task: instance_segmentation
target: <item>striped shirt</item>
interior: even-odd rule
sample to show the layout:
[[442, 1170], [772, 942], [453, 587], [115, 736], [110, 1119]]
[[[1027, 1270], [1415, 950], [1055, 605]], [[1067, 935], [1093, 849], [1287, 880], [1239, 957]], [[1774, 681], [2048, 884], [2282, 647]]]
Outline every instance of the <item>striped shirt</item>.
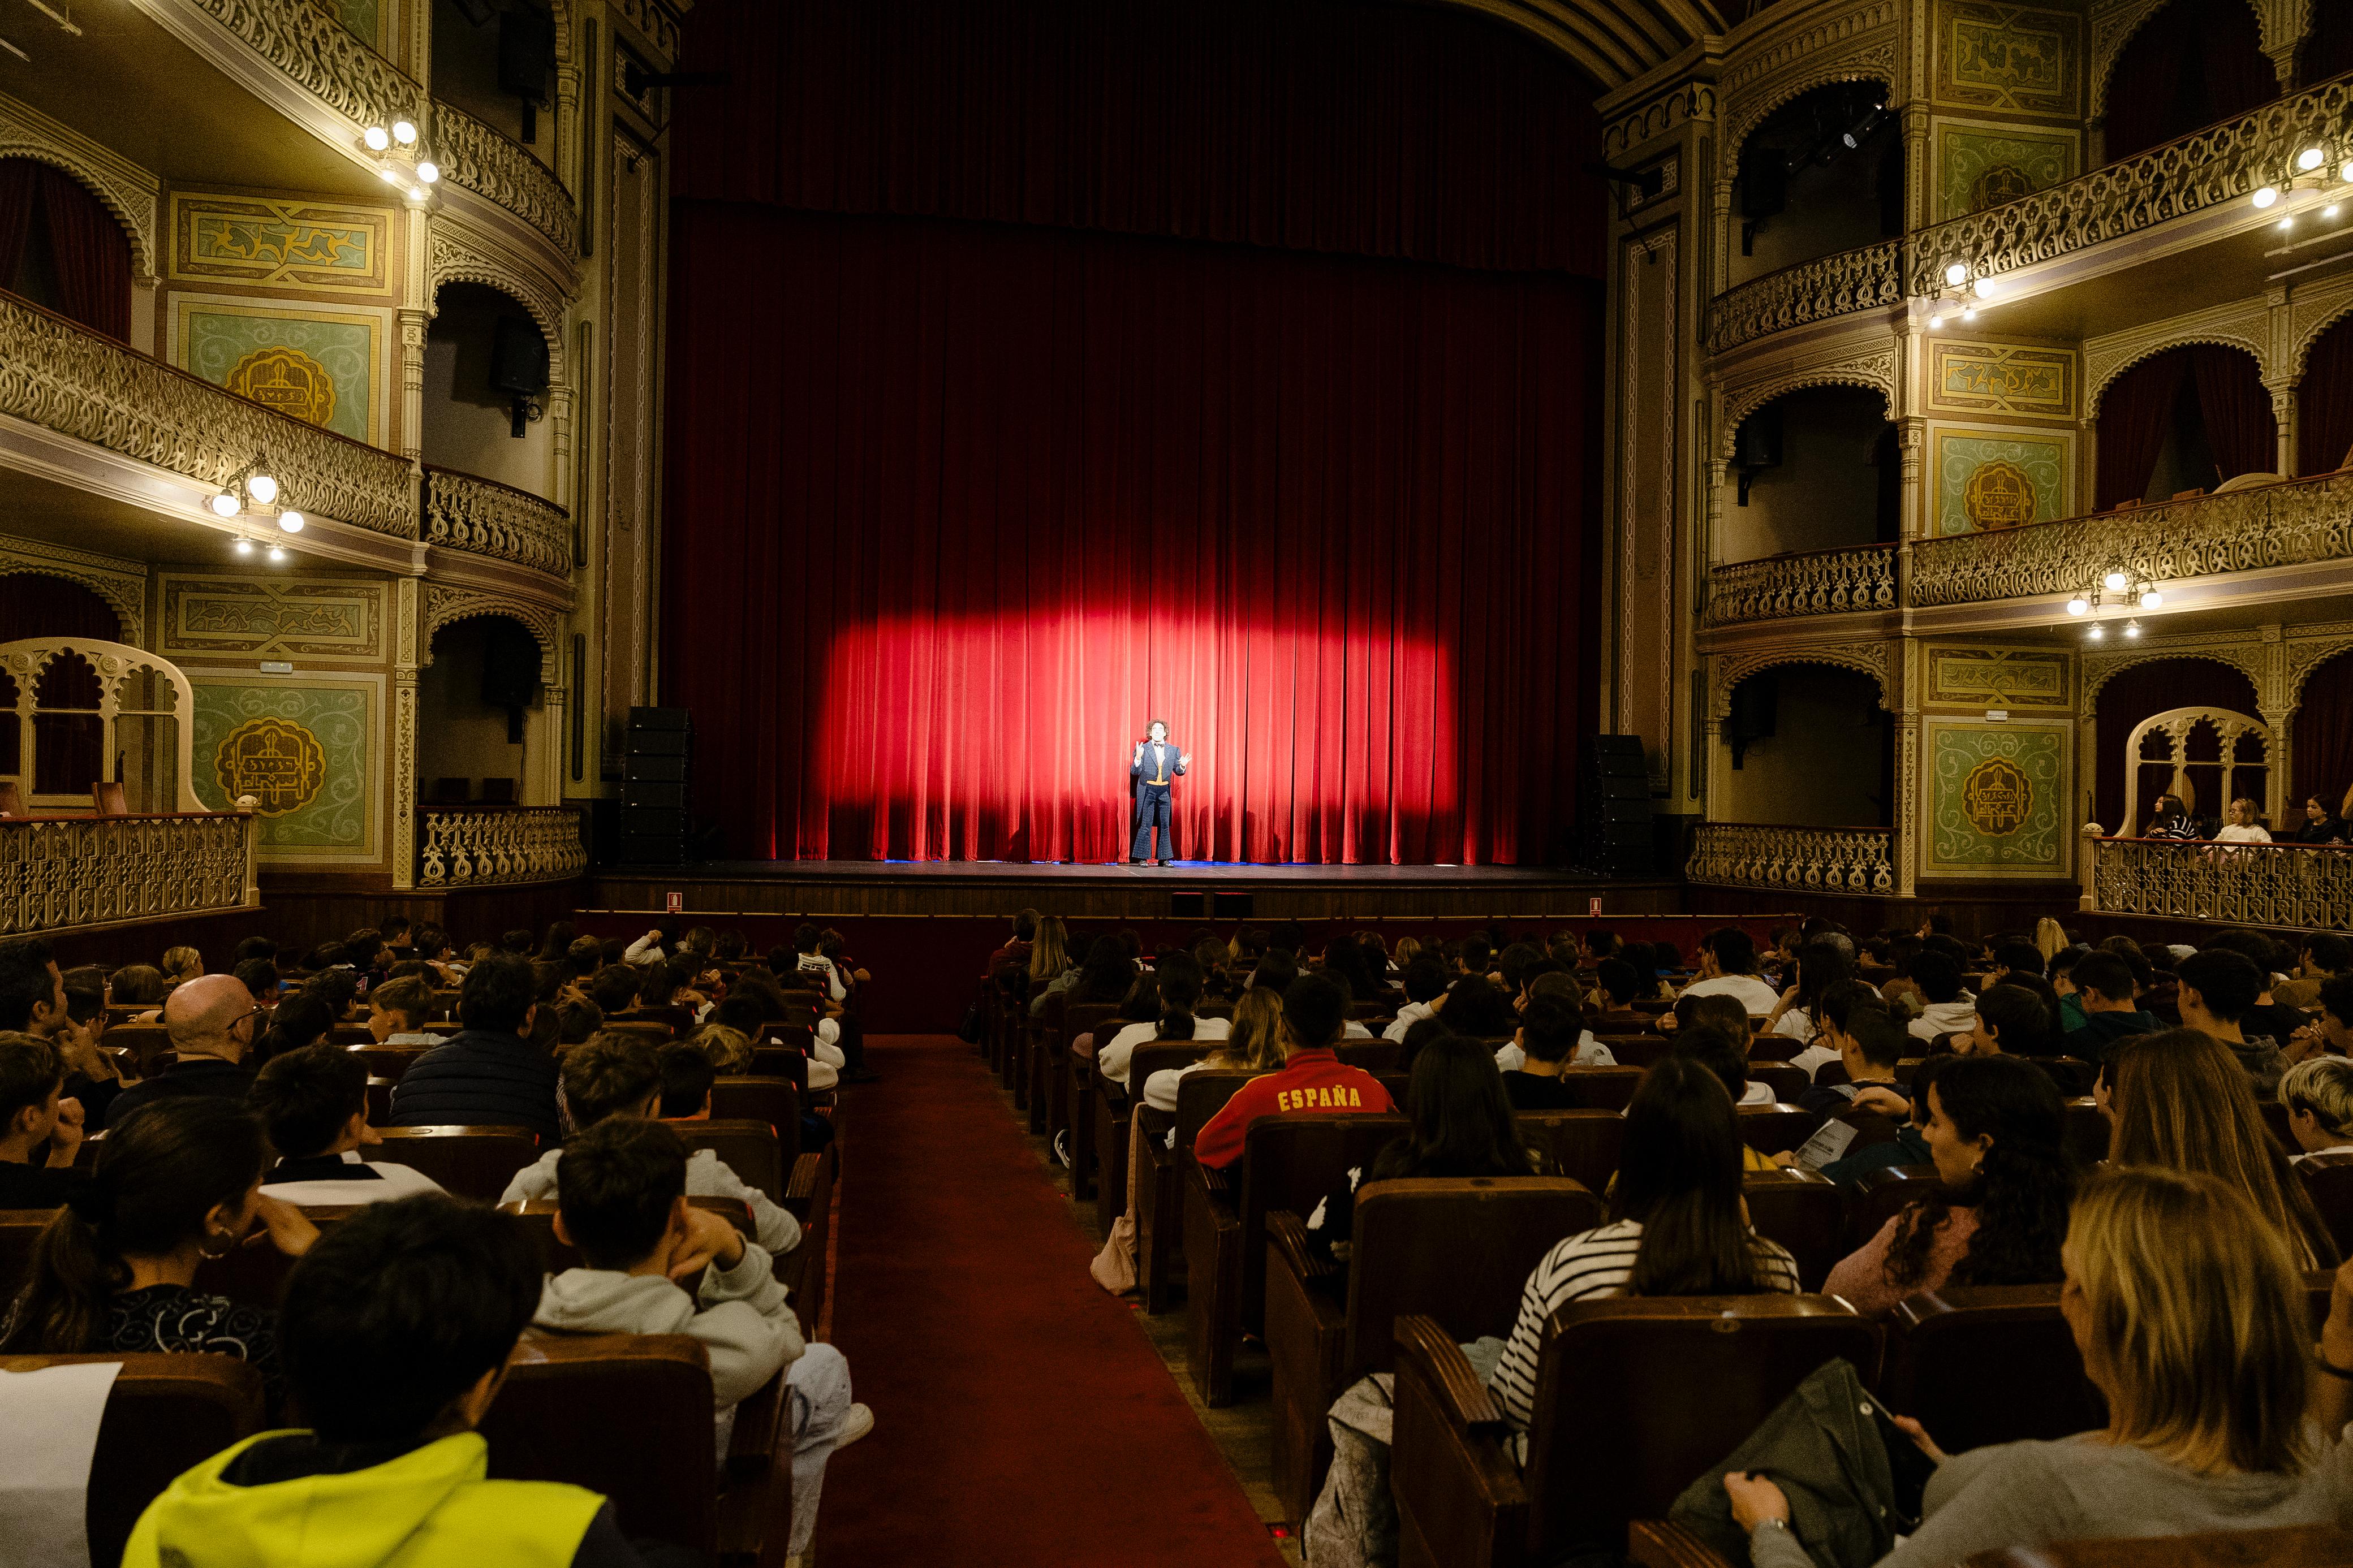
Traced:
[[[1546, 1254], [1528, 1278], [1516, 1323], [1489, 1386], [1514, 1428], [1525, 1430], [1533, 1422], [1538, 1354], [1546, 1322], [1553, 1312], [1570, 1302], [1620, 1295], [1634, 1266], [1642, 1231], [1641, 1221], [1624, 1220], [1566, 1237]], [[1757, 1237], [1754, 1242], [1762, 1290], [1793, 1293], [1799, 1289], [1793, 1257], [1776, 1242]]]

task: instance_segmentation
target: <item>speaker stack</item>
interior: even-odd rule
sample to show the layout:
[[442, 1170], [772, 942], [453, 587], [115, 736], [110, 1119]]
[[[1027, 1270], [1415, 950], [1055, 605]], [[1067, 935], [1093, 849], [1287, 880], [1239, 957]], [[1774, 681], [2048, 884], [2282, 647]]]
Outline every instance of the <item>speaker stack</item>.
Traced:
[[1581, 864], [1590, 871], [1609, 876], [1647, 876], [1652, 873], [1653, 853], [1651, 792], [1641, 738], [1633, 735], [1599, 735], [1589, 738], [1581, 762], [1578, 805], [1582, 828]]
[[691, 776], [692, 730], [687, 708], [633, 707], [629, 711], [626, 733], [618, 859], [627, 864], [677, 865], [687, 862], [691, 824]]

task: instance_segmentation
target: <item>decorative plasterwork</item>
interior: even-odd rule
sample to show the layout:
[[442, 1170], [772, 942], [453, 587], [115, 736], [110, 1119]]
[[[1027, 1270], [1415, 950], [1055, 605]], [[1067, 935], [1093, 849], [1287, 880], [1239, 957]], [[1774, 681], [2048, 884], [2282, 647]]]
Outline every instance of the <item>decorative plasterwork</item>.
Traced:
[[427, 582], [424, 586], [424, 623], [420, 641], [418, 668], [429, 665], [433, 659], [432, 640], [443, 627], [462, 620], [489, 616], [504, 616], [522, 625], [541, 646], [543, 653], [542, 679], [552, 683], [555, 679], [564, 617], [562, 611], [491, 593], [451, 587]]
[[346, 29], [327, 7], [300, 0], [171, 0], [174, 4], [193, 6], [235, 35], [301, 88], [358, 128], [415, 114], [422, 94], [417, 83]]
[[2099, 692], [2113, 677], [2139, 665], [2175, 659], [2200, 659], [2223, 665], [2245, 675], [2260, 696], [2264, 677], [2263, 650], [2259, 645], [2203, 644], [2195, 646], [2160, 646], [2110, 652], [2085, 652], [2082, 658], [2083, 710], [2087, 716], [2095, 712]]
[[1788, 393], [1810, 387], [1835, 384], [1859, 385], [1880, 392], [1886, 402], [1889, 419], [1897, 417], [1896, 355], [1893, 348], [1856, 355], [1850, 348], [1789, 367], [1758, 380], [1726, 387], [1721, 395], [1722, 421], [1717, 437], [1717, 456], [1726, 461], [1732, 457], [1739, 426], [1751, 412]]
[[1753, 128], [1775, 109], [1818, 87], [1834, 82], [1862, 79], [1882, 80], [1894, 93], [1903, 87], [1897, 68], [1900, 6], [1896, 0], [1869, 0], [1812, 23], [1770, 33], [1732, 56], [1718, 78], [1718, 92], [1724, 109], [1720, 155], [1727, 171], [1736, 168], [1740, 148]]
[[147, 569], [144, 565], [27, 539], [9, 538], [0, 541], [0, 576], [15, 573], [43, 574], [75, 582], [101, 595], [114, 610], [123, 627], [123, 644], [142, 647]]
[[2086, 418], [2096, 418], [2106, 389], [2119, 375], [2138, 363], [2172, 349], [2195, 344], [2210, 344], [2238, 348], [2255, 357], [2261, 375], [2267, 380], [2275, 373], [2269, 349], [2269, 310], [2264, 300], [2256, 299], [2231, 302], [2084, 342], [2084, 351]]
[[132, 241], [134, 271], [141, 279], [152, 279], [157, 271], [157, 222], [159, 182], [145, 170], [71, 128], [12, 98], [0, 94], [0, 158], [21, 157], [47, 163], [72, 175], [89, 188], [126, 229]]
[[1705, 82], [1685, 81], [1661, 96], [1610, 121], [1604, 128], [1604, 155], [1613, 158], [1669, 133], [1688, 121], [1713, 120], [1718, 100], [1715, 88]]
[[678, 19], [661, 0], [616, 0], [614, 7], [662, 57], [662, 64], [668, 64], [677, 59], [681, 27]]
[[1814, 664], [1858, 671], [1871, 677], [1879, 688], [1883, 707], [1894, 707], [1888, 660], [1889, 645], [1884, 640], [1803, 644], [1715, 655], [1710, 687], [1711, 719], [1718, 723], [1730, 715], [1733, 691], [1746, 679], [1760, 671], [1789, 664]]
[[2291, 709], [2300, 704], [2302, 689], [2312, 672], [2321, 665], [2340, 655], [2353, 650], [2353, 634], [2290, 641], [2286, 646], [2282, 706]]
[[1890, 240], [1771, 272], [1725, 292], [1711, 302], [1706, 320], [1708, 351], [1719, 354], [1776, 331], [1853, 312], [1897, 305], [1903, 295], [1903, 241]]
[[2089, 116], [2096, 120], [2104, 117], [2108, 81], [2121, 50], [2145, 22], [2164, 7], [2168, 0], [2094, 0], [2090, 11]]
[[427, 292], [438, 315], [439, 289], [449, 281], [480, 283], [508, 295], [526, 310], [539, 327], [549, 349], [551, 384], [566, 384], [564, 321], [566, 306], [563, 297], [549, 290], [546, 281], [482, 230], [446, 213], [435, 215], [430, 222], [427, 247]]
[[434, 143], [446, 178], [522, 218], [565, 257], [576, 257], [577, 214], [573, 199], [555, 174], [522, 146], [455, 107], [438, 100], [434, 103]]
[[2300, 380], [2316, 340], [2353, 309], [2353, 275], [2342, 275], [2308, 287], [2295, 289], [2288, 300], [2286, 331], [2286, 363], [2274, 369]]
[[568, 576], [572, 555], [570, 519], [563, 508], [519, 489], [475, 476], [428, 467], [425, 470], [424, 538], [427, 543], [514, 563], [546, 573], [560, 582]]

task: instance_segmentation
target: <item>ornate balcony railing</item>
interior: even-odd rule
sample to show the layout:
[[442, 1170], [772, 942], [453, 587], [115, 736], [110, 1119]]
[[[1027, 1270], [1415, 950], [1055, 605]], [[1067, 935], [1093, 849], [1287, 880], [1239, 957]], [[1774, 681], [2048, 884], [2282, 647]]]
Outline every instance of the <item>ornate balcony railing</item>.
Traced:
[[216, 487], [261, 453], [280, 481], [281, 500], [302, 511], [404, 540], [417, 537], [417, 505], [410, 467], [404, 458], [271, 410], [14, 296], [0, 294], [0, 413]]
[[1711, 571], [1705, 611], [1705, 624], [1718, 626], [1786, 617], [1893, 609], [1897, 602], [1894, 545], [1883, 544], [1846, 549], [1794, 552], [1715, 567]]
[[1892, 240], [1786, 268], [1728, 290], [1713, 301], [1708, 311], [1707, 349], [1718, 354], [1772, 332], [1841, 315], [1898, 304], [1903, 297], [1903, 241]]
[[2353, 850], [2338, 847], [2271, 844], [2221, 845], [2101, 837], [2094, 826], [2085, 827], [2082, 906], [2086, 910], [2309, 931], [2345, 928], [2353, 923]]
[[581, 811], [573, 807], [488, 806], [448, 805], [419, 808], [417, 887], [441, 889], [559, 880], [581, 874], [589, 865]]
[[2000, 531], [1953, 535], [1921, 541], [1914, 546], [1905, 598], [1914, 608], [2071, 592], [2087, 587], [2110, 568], [2160, 584], [2185, 578], [2353, 557], [2353, 472], [2266, 485], [2158, 505]]
[[253, 865], [257, 820], [249, 812], [121, 816], [0, 817], [0, 936], [206, 913], [259, 904]]
[[1895, 888], [1891, 829], [1866, 827], [1819, 827], [1770, 824], [1704, 823], [1698, 826], [1684, 873], [1689, 881], [1739, 887], [1873, 894], [1892, 893]]
[[423, 538], [429, 543], [526, 565], [559, 577], [568, 576], [573, 554], [569, 513], [553, 503], [497, 481], [428, 465], [424, 468]]
[[557, 176], [520, 144], [454, 106], [437, 99], [434, 104], [434, 144], [445, 178], [521, 216], [567, 257], [575, 255], [577, 218], [575, 205]]
[[421, 95], [419, 86], [389, 60], [361, 41], [325, 6], [308, 0], [175, 0], [205, 14], [240, 39], [303, 89], [357, 125], [385, 123], [397, 117], [415, 116]]

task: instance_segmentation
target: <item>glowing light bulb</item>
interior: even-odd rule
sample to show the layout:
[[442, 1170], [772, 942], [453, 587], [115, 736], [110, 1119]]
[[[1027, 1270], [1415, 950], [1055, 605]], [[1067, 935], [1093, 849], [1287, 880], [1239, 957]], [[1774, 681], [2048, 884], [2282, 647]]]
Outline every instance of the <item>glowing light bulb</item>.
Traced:
[[364, 133], [364, 142], [370, 151], [380, 153], [387, 150], [390, 142], [389, 132], [382, 126], [371, 125]]
[[2103, 580], [2104, 586], [2110, 592], [2120, 592], [2126, 587], [2128, 580], [2126, 574], [2120, 571], [2111, 571], [2105, 574]]
[[1977, 318], [1977, 311], [1973, 306], [1963, 310], [1960, 313], [1961, 319], [1965, 321], [1974, 321]]
[[279, 489], [278, 480], [265, 471], [257, 471], [247, 480], [247, 489], [253, 500], [263, 506], [275, 501]]
[[410, 200], [416, 202], [423, 202], [426, 198], [426, 191], [422, 185], [412, 185], [407, 194]]
[[1943, 326], [1946, 319], [1943, 314], [1937, 314], [1931, 317], [1926, 323], [1928, 330], [1933, 331], [1940, 330]]
[[208, 503], [211, 510], [217, 515], [224, 518], [234, 516], [243, 509], [241, 500], [235, 492], [225, 489], [210, 497]]
[[2339, 204], [2332, 203], [2323, 208], [2321, 214], [2322, 217], [2332, 218], [2337, 217], [2339, 213]]
[[2105, 639], [2105, 631], [2104, 626], [2094, 624], [2086, 632], [2086, 641], [2100, 641]]
[[288, 510], [280, 512], [278, 521], [280, 530], [288, 533], [301, 532], [305, 525], [305, 520], [302, 514], [296, 510]]
[[2342, 181], [2348, 183], [2353, 183], [2353, 159], [2348, 159], [2338, 167], [2338, 178]]
[[2137, 620], [2127, 621], [2121, 635], [2128, 638], [2137, 638], [2141, 634], [2141, 629]]
[[2277, 221], [2276, 227], [2282, 231], [2287, 231], [2293, 228], [2295, 221], [2294, 216], [2284, 216]]
[[286, 558], [286, 552], [280, 546], [272, 544], [267, 552], [267, 558], [273, 563], [282, 563]]
[[378, 170], [380, 177], [389, 184], [397, 184], [401, 177], [397, 169], [388, 166]]
[[2090, 606], [2088, 599], [2079, 594], [2068, 601], [2066, 605], [2067, 613], [2072, 616], [2080, 616], [2088, 613]]
[[405, 118], [394, 121], [391, 129], [394, 139], [404, 146], [414, 144], [418, 137], [415, 124]]
[[1964, 264], [1957, 261], [1949, 264], [1945, 269], [1944, 275], [1947, 285], [1957, 287], [1968, 278], [1968, 267]]
[[2308, 172], [2317, 169], [2326, 159], [2326, 151], [2317, 145], [2302, 150], [2297, 158], [2296, 166], [2300, 172]]
[[2141, 595], [2138, 600], [2141, 609], [2153, 610], [2160, 606], [2163, 602], [2161, 594], [2155, 589], [2147, 589]]
[[240, 556], [249, 556], [253, 553], [254, 546], [250, 539], [240, 536], [235, 542], [234, 552]]
[[1972, 286], [1972, 291], [1978, 299], [1991, 299], [1997, 292], [2000, 286], [1995, 280], [1989, 279], [1979, 279]]
[[417, 167], [417, 176], [421, 183], [430, 184], [437, 182], [441, 174], [436, 163], [429, 160], [419, 162]]
[[2258, 209], [2268, 208], [2279, 200], [2281, 193], [2276, 186], [2267, 184], [2255, 191], [2253, 197], [2253, 204]]

